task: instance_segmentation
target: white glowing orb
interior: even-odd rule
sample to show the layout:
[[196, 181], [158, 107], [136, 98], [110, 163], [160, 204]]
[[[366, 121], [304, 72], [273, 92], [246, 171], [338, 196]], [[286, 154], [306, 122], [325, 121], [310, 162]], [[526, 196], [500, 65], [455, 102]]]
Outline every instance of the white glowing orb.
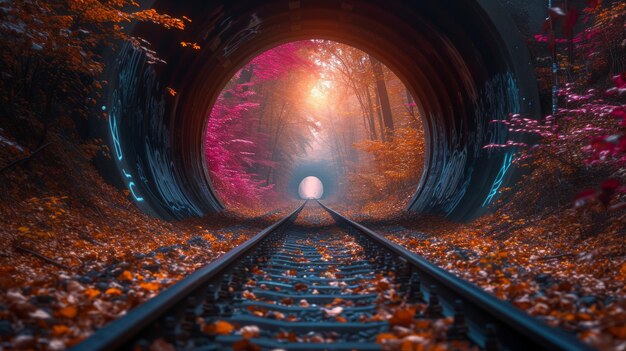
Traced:
[[302, 180], [299, 186], [299, 194], [300, 198], [305, 199], [320, 199], [323, 194], [323, 185], [321, 181], [316, 177], [312, 176], [308, 176]]

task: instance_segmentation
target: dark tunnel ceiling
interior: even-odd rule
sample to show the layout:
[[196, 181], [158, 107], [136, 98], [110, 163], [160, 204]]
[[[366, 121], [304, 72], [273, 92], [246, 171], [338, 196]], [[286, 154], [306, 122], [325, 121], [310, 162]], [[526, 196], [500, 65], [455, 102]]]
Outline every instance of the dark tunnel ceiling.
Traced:
[[[483, 145], [506, 140], [506, 131], [488, 121], [516, 113], [536, 117], [540, 115], [536, 84], [527, 50], [505, 7], [496, 0], [458, 0], [409, 2], [400, 0], [336, 1], [265, 0], [261, 1], [154, 1], [155, 9], [177, 16], [186, 15], [194, 20], [185, 31], [163, 31], [144, 24], [135, 27], [134, 32], [148, 40], [167, 64], [149, 65], [143, 55], [128, 47], [111, 55], [106, 77], [110, 84], [101, 108], [109, 113], [107, 124], [93, 125], [94, 132], [106, 134], [114, 152], [112, 161], [99, 164], [106, 176], [121, 180], [144, 211], [168, 219], [200, 215], [223, 208], [211, 188], [205, 164], [203, 145], [206, 122], [213, 102], [232, 75], [250, 59], [265, 50], [288, 41], [316, 38], [333, 40], [354, 46], [370, 53], [391, 68], [404, 82], [416, 98], [424, 121], [427, 142], [426, 169], [408, 209], [418, 212], [440, 214], [459, 220], [471, 218], [483, 212], [500, 187], [516, 175], [511, 166], [511, 154], [483, 149]], [[198, 51], [181, 48], [180, 41], [195, 41], [203, 48]], [[167, 86], [178, 92], [175, 97], [166, 93]]]

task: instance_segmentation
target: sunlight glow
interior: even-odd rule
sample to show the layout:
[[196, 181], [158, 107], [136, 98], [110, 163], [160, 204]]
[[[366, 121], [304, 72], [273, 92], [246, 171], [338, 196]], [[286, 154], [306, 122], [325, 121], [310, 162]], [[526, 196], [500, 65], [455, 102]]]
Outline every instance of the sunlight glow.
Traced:
[[323, 185], [321, 181], [316, 177], [312, 176], [308, 176], [302, 180], [299, 186], [299, 194], [300, 198], [305, 199], [320, 199], [323, 194]]
[[320, 99], [324, 98], [324, 94], [325, 95], [317, 85], [313, 87], [310, 92], [311, 97], [315, 99]]
[[310, 91], [309, 99], [313, 104], [318, 105], [323, 105], [327, 103], [328, 95], [328, 91], [331, 86], [330, 82], [326, 80], [318, 80]]

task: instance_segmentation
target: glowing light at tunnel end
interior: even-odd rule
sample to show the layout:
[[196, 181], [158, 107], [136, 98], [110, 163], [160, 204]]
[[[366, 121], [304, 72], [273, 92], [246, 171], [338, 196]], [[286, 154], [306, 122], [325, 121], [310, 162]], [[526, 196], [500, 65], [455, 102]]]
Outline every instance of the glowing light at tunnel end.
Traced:
[[301, 199], [320, 199], [322, 196], [324, 191], [322, 182], [316, 177], [312, 176], [309, 176], [304, 178], [301, 182], [299, 186], [299, 195]]

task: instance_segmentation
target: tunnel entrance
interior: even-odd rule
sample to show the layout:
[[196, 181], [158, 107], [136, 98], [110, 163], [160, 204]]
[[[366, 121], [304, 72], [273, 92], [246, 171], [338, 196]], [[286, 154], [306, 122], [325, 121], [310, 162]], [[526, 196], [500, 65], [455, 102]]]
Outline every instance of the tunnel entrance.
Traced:
[[369, 204], [404, 208], [417, 187], [422, 174], [425, 149], [423, 123], [412, 94], [393, 72], [366, 52], [345, 44], [327, 40], [311, 39], [286, 43], [270, 49], [253, 58], [230, 79], [215, 102], [207, 122], [205, 147], [207, 168], [213, 188], [220, 199], [231, 211], [257, 209], [263, 212], [299, 196], [303, 175], [318, 177], [325, 184], [338, 205], [348, 205], [357, 211]]
[[[111, 54], [107, 77], [110, 85], [101, 107], [108, 112], [108, 120], [97, 126], [107, 138], [116, 155], [104, 169], [117, 169], [117, 176], [132, 193], [138, 206], [147, 212], [165, 218], [196, 216], [223, 208], [211, 187], [203, 148], [206, 120], [219, 94], [230, 78], [253, 57], [269, 48], [292, 41], [313, 38], [339, 41], [364, 50], [396, 72], [415, 98], [424, 123], [426, 138], [425, 168], [420, 183], [408, 207], [410, 211], [438, 214], [457, 220], [469, 219], [483, 212], [515, 173], [510, 154], [483, 148], [487, 144], [504, 142], [507, 137], [507, 130], [489, 121], [506, 118], [511, 112], [533, 117], [540, 116], [536, 84], [527, 49], [506, 8], [497, 1], [480, 0], [474, 1], [457, 0], [408, 3], [400, 0], [372, 1], [329, 1], [272, 0], [260, 2], [223, 1], [155, 1], [152, 6], [164, 12], [191, 17], [193, 21], [184, 33], [170, 32], [164, 36], [147, 25], [137, 25], [131, 30], [151, 42], [167, 65], [150, 65], [142, 54], [130, 47]], [[179, 42], [196, 42], [199, 50], [182, 47]]]

